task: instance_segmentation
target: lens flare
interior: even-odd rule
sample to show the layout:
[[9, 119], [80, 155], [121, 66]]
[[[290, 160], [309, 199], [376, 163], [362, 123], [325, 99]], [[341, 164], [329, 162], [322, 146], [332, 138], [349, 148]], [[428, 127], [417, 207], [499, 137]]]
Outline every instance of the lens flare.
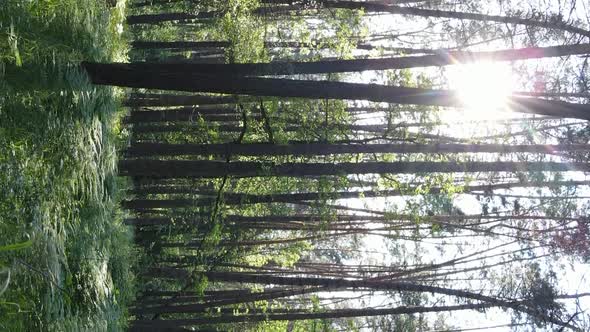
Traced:
[[477, 63], [453, 66], [449, 68], [447, 77], [449, 88], [456, 91], [460, 99], [465, 106], [465, 117], [472, 120], [483, 119], [495, 119], [503, 117], [501, 111], [507, 111], [508, 98], [513, 90], [515, 84], [511, 68], [508, 64], [504, 63], [483, 62]]

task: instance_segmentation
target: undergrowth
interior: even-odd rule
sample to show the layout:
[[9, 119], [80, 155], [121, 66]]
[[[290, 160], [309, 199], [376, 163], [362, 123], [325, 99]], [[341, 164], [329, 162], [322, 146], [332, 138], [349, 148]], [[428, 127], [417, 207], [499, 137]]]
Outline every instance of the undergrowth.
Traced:
[[[125, 305], [131, 301], [134, 292], [132, 267], [136, 254], [132, 248], [132, 233], [122, 222], [123, 216], [119, 207], [119, 190], [127, 184], [116, 175], [117, 146], [123, 144], [126, 134], [120, 125], [121, 109], [119, 102], [122, 91], [115, 88], [93, 86], [78, 65], [81, 60], [106, 61], [123, 61], [128, 50], [122, 33], [125, 5], [124, 0], [119, 0], [116, 7], [108, 7], [105, 0], [10, 0], [0, 5], [0, 290], [6, 285], [4, 292], [0, 292], [0, 331], [114, 331], [124, 329], [126, 322]], [[14, 244], [26, 244], [19, 247], [9, 247]]]

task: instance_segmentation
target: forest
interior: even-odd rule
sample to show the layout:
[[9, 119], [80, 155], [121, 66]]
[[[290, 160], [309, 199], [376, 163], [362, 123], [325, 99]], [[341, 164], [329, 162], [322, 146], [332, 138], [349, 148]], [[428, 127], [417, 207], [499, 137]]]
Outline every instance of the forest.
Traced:
[[329, 332], [590, 331], [590, 2], [583, 0], [0, 0], [0, 331], [168, 331]]

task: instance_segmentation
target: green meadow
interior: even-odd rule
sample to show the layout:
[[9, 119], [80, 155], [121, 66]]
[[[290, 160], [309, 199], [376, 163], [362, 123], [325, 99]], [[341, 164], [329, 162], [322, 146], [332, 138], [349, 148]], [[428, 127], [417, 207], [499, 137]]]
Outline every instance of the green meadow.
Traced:
[[125, 7], [124, 0], [114, 4], [100, 0], [55, 0], [17, 1], [9, 0], [0, 6], [0, 310], [0, 331], [115, 331], [124, 329], [126, 322], [125, 304], [131, 302], [134, 291], [133, 264], [137, 253], [133, 251], [131, 230], [122, 223], [124, 216], [119, 207], [119, 192], [127, 186], [124, 179], [117, 177], [117, 146], [125, 144], [127, 133], [120, 127], [122, 89], [92, 86], [84, 72], [78, 66], [81, 60], [108, 61], [125, 61], [127, 48], [122, 25]]

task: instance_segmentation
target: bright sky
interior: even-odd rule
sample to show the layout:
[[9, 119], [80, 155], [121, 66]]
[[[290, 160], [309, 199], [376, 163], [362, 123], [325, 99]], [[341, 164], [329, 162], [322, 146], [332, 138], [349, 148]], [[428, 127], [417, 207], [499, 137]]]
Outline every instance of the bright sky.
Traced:
[[[529, 86], [522, 87], [521, 77], [513, 73], [513, 63], [482, 63], [459, 66], [451, 66], [445, 69], [448, 88], [458, 91], [468, 107], [461, 111], [443, 112], [441, 120], [449, 122], [508, 119], [522, 116], [498, 111], [506, 108], [505, 99], [513, 91], [531, 90]], [[559, 276], [561, 290], [568, 295], [590, 291], [590, 268], [589, 264], [567, 263], [558, 257], [558, 261], [548, 260], [549, 264], [557, 266], [556, 271]], [[488, 310], [486, 315], [470, 311], [455, 313], [446, 321], [459, 328], [490, 326], [510, 323], [510, 316], [500, 310]], [[384, 264], [392, 264], [392, 257], [388, 255], [388, 240], [376, 235], [370, 235], [363, 239], [363, 249], [371, 253], [363, 256], [362, 262], [355, 260], [347, 263], [354, 264], [372, 262]], [[384, 16], [371, 17], [372, 29], [382, 31], [394, 30], [398, 34], [418, 30], [426, 25], [424, 20], [416, 20], [413, 25], [398, 17]], [[506, 127], [487, 124], [489, 128], [483, 128], [486, 124], [475, 123], [470, 125], [447, 127], [443, 132], [459, 137], [471, 137], [476, 133], [481, 134], [485, 131], [502, 131]], [[368, 201], [371, 209], [383, 210], [388, 201], [402, 207], [404, 203], [402, 198], [386, 199], [350, 200], [337, 202], [362, 209]], [[426, 245], [422, 256], [423, 262], [446, 260], [460, 254], [455, 246], [447, 246], [444, 258], [436, 247]], [[458, 195], [454, 203], [467, 214], [481, 213], [481, 206], [473, 195]], [[534, 60], [525, 64], [530, 72], [553, 68], [558, 60]], [[501, 240], [493, 240], [489, 243], [483, 244], [477, 239], [470, 239], [471, 247], [465, 245], [463, 254], [487, 246], [491, 247], [499, 244]], [[588, 10], [586, 2], [577, 1], [577, 5], [571, 13], [577, 18], [587, 21]], [[526, 8], [544, 8], [548, 6], [555, 8], [564, 5], [562, 1], [538, 1], [537, 6], [531, 6]], [[379, 76], [374, 73], [364, 73], [353, 80], [372, 81], [379, 80]], [[369, 300], [369, 305], [381, 305], [389, 302], [386, 297], [378, 295]], [[506, 48], [510, 47], [499, 43], [492, 45], [480, 45], [480, 49]], [[583, 173], [569, 173], [568, 178], [576, 180], [587, 179]], [[579, 305], [586, 310], [590, 309], [590, 297], [584, 297]], [[513, 194], [530, 195], [530, 190], [520, 189], [509, 192]], [[580, 190], [579, 195], [590, 195], [590, 191], [587, 187]], [[510, 331], [509, 327], [500, 327], [489, 330], [498, 331]], [[423, 71], [431, 76], [440, 69], [431, 69]], [[490, 272], [498, 276], [505, 272], [500, 269]], [[373, 118], [362, 122], [369, 124], [378, 121]], [[580, 200], [579, 205], [588, 204], [587, 200]], [[508, 252], [516, 247], [502, 248]], [[519, 275], [511, 276], [518, 281]], [[570, 305], [570, 312], [574, 312]]]
[[[487, 239], [485, 243], [480, 239], [476, 238], [464, 238], [457, 241], [451, 239], [448, 243], [465, 243], [460, 246], [445, 246], [443, 254], [436, 245], [429, 245], [429, 240], [425, 240], [422, 246], [421, 258], [423, 263], [435, 263], [466, 255], [472, 252], [501, 245], [507, 241], [496, 239]], [[557, 256], [557, 262], [553, 258], [537, 260], [541, 262], [545, 261], [558, 268], [553, 270], [558, 274], [560, 282], [559, 287], [563, 295], [590, 292], [590, 265], [578, 263], [567, 263]], [[510, 312], [505, 312], [500, 309], [489, 309], [485, 314], [472, 311], [462, 311], [449, 314], [445, 322], [456, 328], [491, 326], [510, 324]], [[362, 238], [362, 249], [368, 253], [362, 255], [360, 260], [354, 259], [344, 263], [348, 264], [373, 264], [397, 266], [396, 258], [389, 253], [389, 244], [392, 240], [375, 235], [370, 235]], [[341, 200], [336, 204], [343, 204], [356, 208], [368, 208], [376, 210], [382, 210], [384, 206], [393, 204], [403, 208], [404, 198], [397, 197], [386, 199], [382, 198], [366, 199], [362, 201], [357, 199]], [[458, 195], [455, 203], [467, 214], [481, 213], [480, 205], [472, 195]], [[365, 298], [366, 306], [376, 306], [391, 307], [396, 305], [388, 297], [377, 294], [371, 297]], [[489, 277], [501, 277], [509, 273], [509, 277], [519, 280], [521, 275], [506, 271], [506, 267], [515, 267], [519, 265], [510, 265], [489, 270]], [[490, 255], [503, 252], [508, 253], [521, 248], [517, 243], [506, 247], [502, 247], [484, 255]], [[590, 309], [590, 297], [583, 297], [580, 302], [580, 307], [586, 310]], [[498, 326], [493, 331], [512, 331], [508, 326]], [[564, 301], [568, 306], [570, 312], [575, 312], [572, 301]], [[477, 266], [484, 263], [476, 261], [460, 267]], [[500, 261], [497, 259], [487, 259], [485, 264], [492, 264]], [[452, 287], [458, 289], [465, 286], [459, 282]], [[406, 244], [411, 252], [412, 245], [408, 242], [400, 241]], [[477, 287], [478, 282], [471, 282], [471, 287]], [[352, 297], [359, 295], [354, 293], [344, 295]], [[428, 314], [427, 317], [436, 318], [435, 314]], [[541, 255], [545, 252], [536, 250], [537, 255]], [[513, 193], [521, 192], [525, 194], [525, 190], [517, 190]], [[342, 296], [341, 292], [332, 296]], [[407, 262], [412, 263], [411, 259]]]

